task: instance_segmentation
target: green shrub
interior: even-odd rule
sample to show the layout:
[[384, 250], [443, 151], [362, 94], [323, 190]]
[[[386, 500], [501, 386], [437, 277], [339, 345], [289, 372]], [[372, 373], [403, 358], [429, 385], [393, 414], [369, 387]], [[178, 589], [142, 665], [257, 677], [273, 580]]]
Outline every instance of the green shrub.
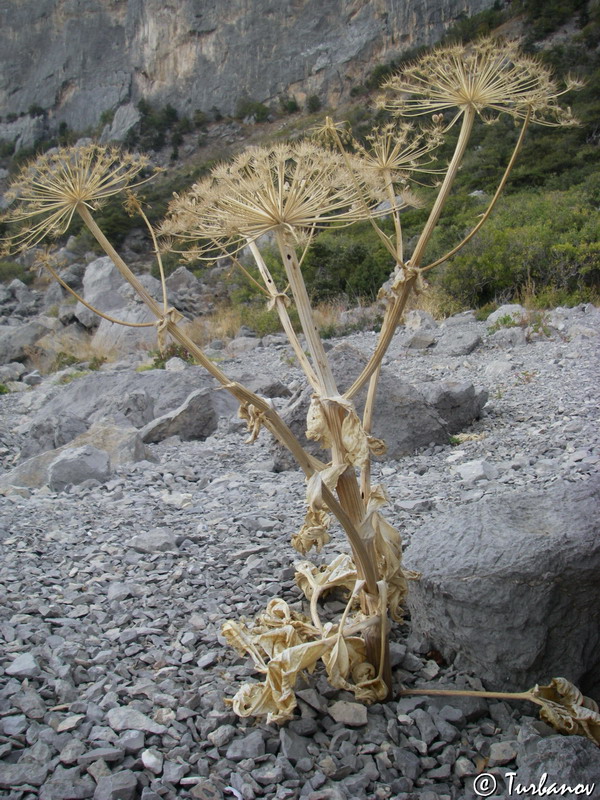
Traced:
[[322, 106], [320, 98], [315, 94], [308, 96], [306, 103], [306, 110], [310, 113], [315, 113], [319, 111]]
[[8, 283], [16, 278], [27, 284], [31, 284], [34, 278], [33, 273], [29, 272], [24, 266], [16, 262], [8, 260], [0, 260], [0, 282]]
[[235, 118], [239, 120], [253, 117], [257, 123], [266, 121], [270, 113], [270, 111], [268, 107], [262, 103], [248, 98], [244, 98], [239, 100], [236, 106]]
[[10, 391], [6, 385], [2, 383], [0, 383], [0, 395], [7, 394], [10, 392]]
[[[565, 191], [519, 193], [504, 198], [482, 231], [433, 278], [440, 287], [468, 307], [478, 306], [499, 299], [511, 299], [533, 285], [535, 293], [549, 289], [562, 291], [567, 295], [592, 296], [600, 287], [600, 237], [597, 220], [597, 207], [593, 198], [597, 195], [600, 176], [594, 175], [584, 184]], [[447, 221], [436, 233], [428, 256], [438, 257], [469, 228], [457, 224], [453, 226]], [[458, 216], [460, 222], [464, 223], [464, 216]]]
[[153, 362], [150, 368], [159, 369], [164, 369], [166, 362], [172, 358], [177, 357], [192, 365], [194, 363], [194, 359], [190, 352], [181, 345], [175, 343], [171, 343], [165, 347], [163, 351], [152, 351], [148, 354], [153, 357]]
[[60, 350], [56, 355], [50, 367], [50, 372], [56, 372], [79, 363], [79, 359], [73, 355]]

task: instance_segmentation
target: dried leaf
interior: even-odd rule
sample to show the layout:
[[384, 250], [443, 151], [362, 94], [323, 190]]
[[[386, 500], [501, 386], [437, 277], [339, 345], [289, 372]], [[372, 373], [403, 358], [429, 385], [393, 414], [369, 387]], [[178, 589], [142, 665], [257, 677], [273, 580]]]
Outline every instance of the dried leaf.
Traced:
[[311, 399], [307, 416], [307, 421], [306, 438], [319, 442], [322, 448], [326, 449], [330, 449], [332, 445], [331, 435], [328, 423], [321, 399], [318, 395], [313, 395]]
[[564, 678], [558, 677], [551, 680], [550, 684], [541, 686], [537, 685], [529, 692], [543, 704], [540, 713], [541, 718], [561, 733], [582, 735], [590, 739], [600, 747], [600, 713], [598, 713], [598, 706], [595, 701], [582, 695], [580, 691], [574, 685]]
[[299, 672], [305, 669], [312, 670], [320, 658], [331, 646], [330, 642], [320, 640], [301, 644], [287, 649], [269, 662], [264, 683], [245, 684], [239, 689], [232, 701], [233, 711], [241, 717], [267, 715], [267, 723], [281, 723], [290, 719], [296, 707], [294, 688]]
[[315, 591], [321, 593], [335, 587], [343, 587], [352, 593], [357, 579], [357, 575], [355, 566], [350, 555], [346, 554], [340, 554], [328, 565], [318, 566], [306, 561], [296, 563], [296, 570], [295, 579], [297, 584], [309, 601]]
[[337, 407], [343, 417], [341, 427], [341, 443], [345, 451], [345, 459], [348, 464], [363, 467], [368, 463], [370, 452], [380, 456], [386, 452], [386, 446], [384, 442], [366, 433], [352, 402], [342, 396], [322, 398], [315, 394], [311, 400], [307, 417], [307, 427], [306, 434], [307, 438], [318, 441], [323, 448], [332, 448], [334, 439], [328, 419], [326, 408], [330, 411]]
[[245, 443], [249, 444], [253, 443], [257, 439], [264, 422], [265, 417], [263, 412], [258, 409], [253, 405], [248, 403], [242, 403], [239, 408], [238, 412], [238, 416], [246, 422], [248, 431], [250, 435]]
[[293, 535], [291, 539], [291, 543], [294, 548], [304, 556], [314, 547], [318, 553], [330, 540], [328, 529], [330, 521], [330, 516], [323, 511], [316, 511], [309, 509], [306, 515], [304, 524], [298, 533]]

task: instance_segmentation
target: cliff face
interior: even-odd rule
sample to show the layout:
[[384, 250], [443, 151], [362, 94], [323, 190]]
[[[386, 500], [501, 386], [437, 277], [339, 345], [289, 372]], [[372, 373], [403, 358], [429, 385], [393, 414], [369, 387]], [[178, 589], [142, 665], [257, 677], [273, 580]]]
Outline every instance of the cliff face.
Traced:
[[[344, 94], [379, 60], [386, 60], [415, 45], [433, 43], [460, 14], [471, 15], [491, 6], [495, 0], [226, 0], [22, 0], [0, 0], [0, 114], [5, 121], [0, 127], [0, 138], [14, 139], [20, 130], [35, 128], [36, 122], [28, 113], [34, 106], [44, 109], [55, 125], [62, 121], [77, 131], [97, 124], [103, 111], [133, 106], [143, 97], [158, 104], [172, 103], [182, 114], [217, 106], [224, 114], [234, 111], [237, 101], [244, 96], [264, 102], [290, 91], [300, 100], [313, 93], [331, 101]], [[27, 115], [6, 125], [6, 115]]]

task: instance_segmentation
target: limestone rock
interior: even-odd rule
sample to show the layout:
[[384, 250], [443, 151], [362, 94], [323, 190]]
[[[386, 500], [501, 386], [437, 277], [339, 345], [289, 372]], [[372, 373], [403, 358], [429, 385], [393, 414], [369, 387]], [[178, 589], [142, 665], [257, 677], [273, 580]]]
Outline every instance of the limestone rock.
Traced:
[[560, 675], [576, 683], [584, 676], [596, 674], [600, 666], [600, 630], [596, 619], [600, 605], [600, 541], [597, 517], [598, 481], [592, 478], [584, 484], [555, 482], [544, 491], [516, 490], [509, 498], [488, 496], [425, 524], [415, 533], [406, 554], [406, 566], [423, 574], [411, 587], [408, 599], [414, 631], [429, 638], [434, 646], [449, 657], [459, 653], [464, 664], [484, 676], [491, 686], [518, 689]]
[[77, 484], [89, 479], [94, 479], [102, 482], [106, 480], [110, 473], [109, 457], [107, 453], [90, 445], [76, 448], [65, 448], [50, 464], [48, 470], [48, 487], [54, 491], [60, 491], [70, 484]]
[[212, 402], [214, 392], [207, 388], [203, 388], [191, 393], [181, 406], [147, 424], [140, 432], [141, 437], [144, 442], [159, 442], [173, 435], [177, 435], [184, 440], [205, 439], [217, 429], [218, 423], [218, 415]]

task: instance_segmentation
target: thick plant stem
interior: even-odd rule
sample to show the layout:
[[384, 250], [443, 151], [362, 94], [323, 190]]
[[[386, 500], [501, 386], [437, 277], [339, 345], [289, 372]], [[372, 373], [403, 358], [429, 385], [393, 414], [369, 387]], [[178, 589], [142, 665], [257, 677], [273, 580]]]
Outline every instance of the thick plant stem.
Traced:
[[287, 309], [284, 297], [279, 293], [272, 277], [256, 244], [253, 240], [249, 240], [248, 245], [263, 280], [277, 312], [281, 323], [297, 358], [313, 389], [318, 390], [318, 380], [293, 328]]
[[[368, 392], [363, 415], [363, 426], [365, 433], [370, 434], [372, 431], [372, 423], [376, 397], [381, 368], [381, 364], [379, 364], [370, 379]], [[361, 472], [361, 495], [365, 503], [367, 504], [370, 496], [371, 482], [371, 459], [367, 463], [363, 468]]]
[[321, 391], [324, 396], [333, 397], [339, 393], [313, 317], [311, 305], [301, 272], [299, 263], [294, 249], [288, 241], [284, 233], [277, 232], [276, 238], [286, 273], [294, 299], [302, 328], [313, 363], [313, 368], [319, 381]]
[[532, 695], [529, 691], [521, 692], [503, 692], [468, 690], [420, 689], [409, 689], [399, 691], [399, 696], [410, 696], [414, 695], [435, 696], [454, 696], [481, 697], [495, 699], [504, 699], [517, 701], [524, 700], [543, 706], [543, 702]]
[[475, 108], [468, 106], [464, 113], [460, 132], [453, 156], [425, 226], [418, 240], [410, 260], [410, 265], [415, 268], [420, 265], [424, 252], [434, 230], [450, 192], [466, 150], [467, 145], [470, 138], [476, 114]]
[[471, 133], [476, 113], [473, 108], [468, 107], [464, 113], [462, 125], [456, 147], [443, 182], [424, 228], [420, 236], [410, 261], [407, 266], [414, 272], [404, 283], [403, 291], [396, 297], [387, 312], [378, 343], [373, 354], [361, 374], [346, 393], [345, 397], [350, 398], [365, 385], [380, 363], [388, 348], [405, 307], [408, 298], [417, 281], [419, 264], [449, 195], [451, 189], [467, 146]]
[[521, 148], [530, 120], [531, 110], [528, 111], [511, 157], [495, 193], [486, 210], [472, 230], [466, 235], [462, 241], [441, 257], [423, 267], [422, 272], [428, 271], [441, 264], [461, 250], [476, 234], [487, 220], [494, 208], [505, 186]]

